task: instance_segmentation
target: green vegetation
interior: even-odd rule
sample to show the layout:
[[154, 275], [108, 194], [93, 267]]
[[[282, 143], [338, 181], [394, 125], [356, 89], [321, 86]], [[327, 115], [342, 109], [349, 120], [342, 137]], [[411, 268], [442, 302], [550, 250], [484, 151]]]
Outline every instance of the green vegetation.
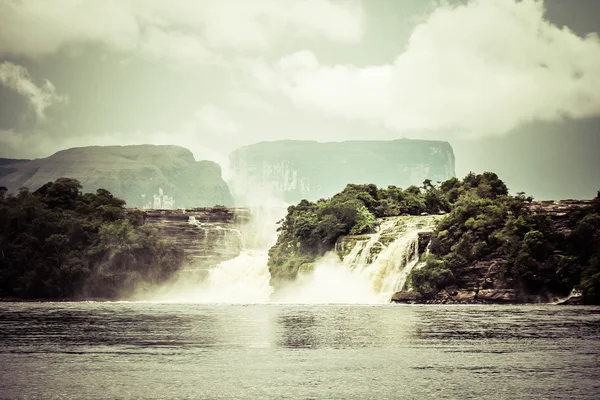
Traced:
[[410, 214], [447, 212], [446, 216], [440, 219], [433, 234], [429, 254], [423, 267], [412, 271], [408, 281], [422, 299], [434, 298], [441, 289], [461, 287], [465, 273], [477, 262], [500, 259], [501, 273], [508, 284], [519, 292], [529, 295], [566, 295], [574, 288], [582, 291], [584, 303], [600, 304], [600, 194], [588, 207], [572, 213], [563, 227], [553, 223], [548, 215], [533, 211], [530, 204], [534, 200], [521, 193], [511, 197], [505, 184], [493, 173], [487, 172], [482, 174], [471, 173], [461, 180], [454, 178], [437, 185], [428, 180], [420, 187], [378, 189], [375, 185], [349, 185], [340, 193], [331, 198], [312, 202], [304, 200], [297, 205], [289, 207], [287, 216], [280, 223], [278, 241], [269, 251], [269, 267], [274, 285], [295, 278], [300, 268], [308, 267], [320, 256], [332, 249], [340, 236], [367, 233], [377, 225], [377, 218]]
[[442, 289], [459, 285], [464, 270], [478, 261], [494, 259], [504, 260], [502, 272], [507, 280], [522, 293], [533, 295], [553, 294], [566, 295], [574, 288], [582, 289], [584, 302], [597, 304], [599, 300], [600, 269], [598, 263], [600, 252], [600, 201], [597, 197], [589, 208], [573, 213], [565, 232], [550, 221], [549, 215], [534, 212], [525, 205], [533, 200], [520, 193], [516, 196], [507, 195], [504, 185], [498, 180], [492, 185], [484, 175], [469, 175], [461, 182], [455, 182], [456, 196], [451, 212], [439, 222], [433, 235], [429, 255], [423, 268], [413, 270], [409, 278], [412, 286], [423, 298], [432, 298]]
[[563, 258], [557, 268], [557, 272], [563, 281], [573, 284], [582, 292], [584, 302], [590, 304], [600, 304], [600, 190], [595, 198], [592, 202], [591, 206], [572, 218], [574, 228], [567, 240], [567, 244], [568, 256]]
[[295, 206], [290, 206], [286, 217], [280, 222], [278, 242], [269, 250], [269, 267], [273, 283], [295, 278], [300, 267], [304, 264], [310, 264], [318, 257], [331, 250], [340, 236], [349, 234], [354, 235], [370, 232], [376, 226], [376, 218], [395, 216], [404, 214], [417, 215], [424, 213], [437, 213], [441, 211], [449, 211], [451, 204], [443, 194], [442, 189], [435, 186], [428, 179], [421, 188], [412, 186], [404, 190], [391, 185], [387, 189], [379, 188], [372, 184], [364, 185], [350, 184], [340, 193], [329, 199], [322, 199], [316, 202], [304, 200]]
[[143, 225], [143, 213], [126, 210], [124, 201], [115, 197], [105, 189], [99, 189], [94, 193], [82, 194], [80, 183], [74, 179], [60, 178], [41, 187], [33, 193], [23, 187], [16, 196], [6, 194], [6, 188], [0, 188], [0, 297], [65, 299], [63, 298], [94, 298], [113, 299], [130, 294], [139, 283], [157, 283], [167, 280], [183, 262], [183, 251], [171, 243], [160, 239], [155, 229]]

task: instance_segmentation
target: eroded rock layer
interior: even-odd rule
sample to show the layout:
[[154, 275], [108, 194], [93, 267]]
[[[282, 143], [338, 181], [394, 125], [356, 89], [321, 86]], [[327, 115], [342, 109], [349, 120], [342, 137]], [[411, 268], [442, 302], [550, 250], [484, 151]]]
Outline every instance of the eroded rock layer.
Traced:
[[[525, 292], [514, 278], [506, 274], [506, 259], [498, 256], [491, 256], [484, 259], [478, 260], [467, 267], [461, 269], [455, 287], [450, 289], [442, 290], [435, 298], [425, 301], [429, 303], [443, 304], [462, 303], [523, 303], [556, 301], [549, 292], [547, 296], [532, 296]], [[554, 231], [565, 237], [571, 232], [569, 221], [573, 214], [590, 205], [591, 201], [585, 200], [562, 200], [560, 201], [538, 201], [530, 203], [528, 207], [534, 213], [547, 215], [554, 226]], [[408, 290], [404, 290], [392, 295], [392, 301], [406, 303], [418, 302], [417, 294]], [[558, 250], [554, 253], [560, 257], [562, 253]]]
[[237, 209], [220, 207], [202, 208], [167, 210], [148, 210], [144, 212], [145, 223], [158, 229], [163, 236], [174, 241], [183, 248], [186, 258], [186, 269], [205, 270], [215, 266], [221, 262], [237, 257], [241, 252], [243, 245], [242, 233], [250, 218], [250, 212], [246, 209]]

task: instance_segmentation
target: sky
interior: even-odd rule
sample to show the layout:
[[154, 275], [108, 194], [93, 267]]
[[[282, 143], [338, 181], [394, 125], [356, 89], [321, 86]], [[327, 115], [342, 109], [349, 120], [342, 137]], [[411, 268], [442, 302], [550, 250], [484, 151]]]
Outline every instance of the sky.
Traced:
[[591, 198], [600, 187], [600, 61], [600, 1], [585, 0], [169, 0], [0, 0], [0, 158], [44, 158], [59, 150], [73, 146], [152, 143], [181, 145], [191, 149], [197, 159], [210, 159], [226, 165], [228, 154], [240, 146], [268, 140], [293, 139], [328, 141], [357, 140], [430, 139], [450, 141], [456, 153], [457, 175], [488, 170], [496, 171], [513, 192], [524, 191], [540, 199]]

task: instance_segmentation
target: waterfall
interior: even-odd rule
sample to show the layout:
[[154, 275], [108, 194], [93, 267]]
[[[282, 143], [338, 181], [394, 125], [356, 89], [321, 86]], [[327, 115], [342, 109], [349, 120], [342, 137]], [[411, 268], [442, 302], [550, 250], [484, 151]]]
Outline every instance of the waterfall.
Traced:
[[408, 276], [413, 269], [419, 265], [419, 234], [433, 229], [436, 216], [402, 216], [382, 220], [378, 229], [373, 234], [354, 236], [346, 236], [341, 239], [354, 243], [341, 262], [338, 253], [343, 252], [343, 246], [338, 241], [336, 251], [330, 252], [317, 262], [312, 274], [302, 275], [291, 285], [283, 289], [284, 293], [280, 297], [284, 303], [348, 303], [381, 304], [389, 303], [392, 295], [405, 287]]
[[[316, 262], [312, 273], [299, 274], [298, 279], [278, 292], [277, 301], [285, 303], [346, 303], [377, 304], [388, 303], [395, 292], [404, 289], [409, 272], [419, 264], [419, 233], [432, 230], [436, 216], [402, 216], [382, 219], [374, 233], [362, 235], [341, 237], [336, 246], [336, 250], [330, 252]], [[270, 276], [267, 265], [269, 249], [276, 239], [275, 230], [277, 221], [285, 214], [285, 209], [274, 212], [265, 208], [255, 210], [254, 221], [239, 228], [224, 228], [230, 235], [239, 236], [242, 244], [247, 245], [237, 257], [220, 263], [207, 271], [206, 275], [196, 277], [184, 276], [154, 294], [151, 300], [166, 301], [212, 303], [268, 303], [273, 289], [269, 284]], [[189, 223], [204, 228], [200, 222], [190, 219]]]
[[[343, 264], [360, 276], [368, 283], [376, 295], [387, 302], [394, 293], [405, 288], [407, 278], [412, 270], [419, 262], [419, 233], [432, 230], [435, 217], [431, 216], [421, 216], [419, 217], [396, 217], [385, 220], [381, 225], [379, 230], [367, 239], [358, 240], [348, 255], [343, 258]], [[374, 255], [372, 251], [374, 243], [379, 243], [382, 247], [381, 251]], [[386, 235], [393, 238], [391, 242], [387, 244], [382, 243], [382, 237]]]
[[191, 216], [187, 223], [203, 230], [204, 239], [208, 240], [209, 230], [215, 238], [213, 246], [225, 248], [232, 246], [239, 248], [240, 244], [242, 249], [238, 255], [230, 259], [219, 263], [202, 274], [190, 274], [194, 269], [183, 270], [169, 283], [153, 290], [150, 294], [139, 295], [138, 298], [145, 300], [170, 302], [249, 304], [264, 303], [268, 302], [273, 289], [270, 285], [270, 275], [267, 264], [268, 260], [268, 250], [275, 242], [277, 238], [277, 222], [285, 216], [287, 206], [277, 203], [264, 206], [251, 208], [252, 220], [240, 226], [230, 227], [217, 226], [204, 223]]

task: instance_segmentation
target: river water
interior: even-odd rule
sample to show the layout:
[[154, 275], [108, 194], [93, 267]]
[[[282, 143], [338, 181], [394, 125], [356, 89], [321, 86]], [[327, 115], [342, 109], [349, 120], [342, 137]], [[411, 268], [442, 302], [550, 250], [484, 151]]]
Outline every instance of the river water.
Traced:
[[218, 305], [163, 303], [0, 303], [0, 399], [107, 399], [116, 398], [179, 399], [183, 398], [236, 399], [595, 399], [600, 398], [600, 307], [521, 306], [281, 305]]

